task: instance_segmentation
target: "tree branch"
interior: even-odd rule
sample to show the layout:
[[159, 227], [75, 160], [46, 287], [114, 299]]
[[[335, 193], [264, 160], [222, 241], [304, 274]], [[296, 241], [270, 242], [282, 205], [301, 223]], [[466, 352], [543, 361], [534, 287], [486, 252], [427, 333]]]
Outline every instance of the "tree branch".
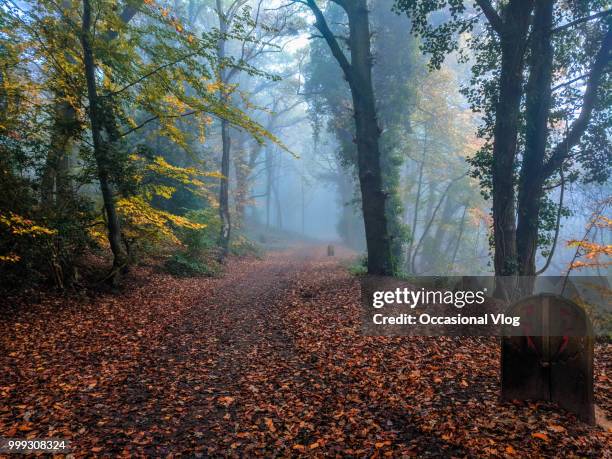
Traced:
[[612, 46], [612, 29], [608, 28], [590, 72], [585, 92], [583, 98], [582, 108], [578, 117], [573, 123], [567, 135], [554, 149], [549, 159], [543, 168], [543, 178], [549, 177], [558, 169], [569, 154], [569, 151], [577, 144], [587, 128], [597, 99], [597, 92], [603, 75], [606, 71], [606, 68], [610, 62]]
[[[124, 24], [128, 24], [138, 11], [144, 0], [136, 0], [128, 3], [120, 14], [119, 17]], [[110, 30], [105, 34], [104, 39], [107, 41], [111, 41], [118, 37], [118, 31]]]
[[476, 2], [482, 10], [490, 24], [497, 33], [501, 35], [504, 29], [504, 23], [500, 16], [492, 5], [489, 0], [476, 0]]
[[550, 265], [557, 245], [560, 228], [560, 223], [562, 214], [564, 195], [565, 185], [565, 181], [562, 169], [560, 171], [561, 187], [557, 214], [556, 223], [555, 233], [551, 249], [549, 253], [544, 266], [534, 274], [537, 276], [543, 273], [547, 270]]
[[552, 29], [551, 33], [556, 33], [565, 30], [574, 26], [600, 17], [604, 17], [612, 13], [612, 9], [608, 9], [610, 10], [605, 10], [590, 16], [580, 18], [558, 27]]
[[[306, 0], [306, 4], [311, 10], [315, 16], [316, 21], [315, 24], [316, 28], [321, 32], [331, 50], [333, 55], [336, 59], [341, 67], [348, 81], [351, 82], [352, 78], [352, 67], [337, 41], [334, 35], [330, 29], [324, 16], [317, 4], [315, 0]], [[344, 8], [344, 4], [337, 1], [335, 2]]]
[[156, 115], [147, 119], [138, 125], [120, 134], [120, 137], [123, 137], [135, 131], [140, 129], [149, 123], [159, 119], [163, 119], [180, 118], [190, 116], [201, 112], [204, 110], [193, 110], [191, 111], [177, 115]]
[[576, 82], [589, 76], [588, 74], [585, 74], [564, 82], [557, 85], [552, 88], [551, 92], [554, 92], [566, 86], [568, 86]]
[[121, 93], [143, 81], [153, 75], [168, 67], [178, 64], [187, 59], [196, 55], [198, 53], [194, 52], [186, 55], [174, 61], [169, 62], [161, 65], [157, 67], [151, 71], [143, 75], [134, 81], [117, 90], [107, 93], [101, 97], [111, 97]]
[[448, 195], [448, 193], [453, 185], [468, 175], [467, 172], [451, 180], [448, 184], [432, 213], [430, 219], [427, 224], [422, 233], [412, 255], [412, 259], [411, 263], [413, 272], [416, 272], [416, 268], [415, 264], [416, 258], [426, 235], [427, 235], [432, 224], [435, 219], [437, 213], [443, 202]]

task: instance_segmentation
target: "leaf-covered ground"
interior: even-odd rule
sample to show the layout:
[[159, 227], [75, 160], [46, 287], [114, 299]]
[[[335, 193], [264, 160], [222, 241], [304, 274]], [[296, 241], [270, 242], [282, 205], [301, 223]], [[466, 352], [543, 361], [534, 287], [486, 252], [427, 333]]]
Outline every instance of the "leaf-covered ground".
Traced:
[[[232, 260], [224, 277], [215, 279], [177, 279], [144, 267], [135, 271], [123, 293], [77, 299], [43, 295], [32, 305], [17, 299], [4, 299], [0, 312], [0, 437], [60, 437], [72, 440], [75, 456], [237, 456], [438, 457], [442, 456], [557, 457], [610, 457], [611, 431], [584, 425], [570, 415], [545, 404], [498, 402], [498, 346], [496, 339], [376, 338], [360, 336], [358, 283], [335, 258], [324, 257], [322, 247], [268, 254], [264, 260]], [[610, 345], [596, 346], [596, 400], [603, 414], [611, 418]]]

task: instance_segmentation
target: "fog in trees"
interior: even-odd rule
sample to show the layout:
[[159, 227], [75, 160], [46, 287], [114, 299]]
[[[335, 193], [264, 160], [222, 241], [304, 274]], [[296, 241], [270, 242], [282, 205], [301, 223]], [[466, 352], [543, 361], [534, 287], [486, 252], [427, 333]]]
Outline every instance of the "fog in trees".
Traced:
[[227, 255], [315, 242], [347, 247], [355, 253], [357, 270], [381, 275], [565, 274], [572, 264], [583, 273], [601, 273], [605, 266], [594, 261], [610, 243], [610, 30], [604, 2], [476, 2], [475, 6], [459, 2], [373, 1], [189, 0], [120, 2], [107, 0], [53, 1], [7, 0], [0, 9], [0, 143], [2, 179], [0, 201], [1, 267], [6, 279], [49, 281], [63, 288], [77, 282], [87, 256], [106, 257], [110, 268], [102, 279], [117, 284], [130, 266], [149, 254], [161, 255], [171, 271], [207, 273], [224, 263]]

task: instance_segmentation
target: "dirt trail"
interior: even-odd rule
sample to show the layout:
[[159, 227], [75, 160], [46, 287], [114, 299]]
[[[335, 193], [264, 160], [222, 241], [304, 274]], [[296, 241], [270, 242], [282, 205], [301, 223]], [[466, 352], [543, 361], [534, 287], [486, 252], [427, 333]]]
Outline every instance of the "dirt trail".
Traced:
[[[325, 247], [307, 246], [269, 254], [262, 260], [232, 260], [224, 276], [216, 279], [177, 279], [150, 269], [137, 270], [123, 294], [98, 296], [87, 302], [46, 296], [36, 305], [6, 305], [0, 320], [0, 437], [58, 437], [72, 439], [76, 457], [97, 454], [112, 456], [165, 456], [172, 453], [198, 457], [327, 455], [374, 456], [429, 456], [520, 455], [604, 455], [611, 434], [584, 425], [546, 405], [500, 404], [497, 399], [498, 344], [493, 339], [369, 338], [360, 336], [358, 283], [339, 262], [351, 254], [336, 250], [336, 257], [326, 257]], [[610, 346], [598, 349], [598, 404], [609, 407], [610, 383], [606, 376]]]
[[[267, 391], [267, 387], [253, 386], [267, 381], [253, 381], [254, 373], [264, 375], [276, 360], [281, 361], [293, 353], [275, 307], [294, 286], [296, 274], [310, 270], [313, 260], [324, 259], [324, 247], [304, 246], [289, 251], [270, 253], [262, 260], [233, 260], [222, 278], [214, 279], [176, 279], [146, 270], [137, 274], [123, 295], [103, 295], [87, 304], [55, 297], [43, 298], [41, 304], [13, 306], [7, 302], [3, 307], [0, 364], [3, 376], [0, 380], [0, 435], [21, 437], [37, 435], [72, 438], [78, 455], [90, 449], [110, 454], [127, 453], [140, 444], [146, 454], [161, 454], [173, 451], [215, 450], [227, 433], [221, 428], [228, 408], [239, 405], [244, 389]], [[337, 264], [336, 257], [328, 264]]]

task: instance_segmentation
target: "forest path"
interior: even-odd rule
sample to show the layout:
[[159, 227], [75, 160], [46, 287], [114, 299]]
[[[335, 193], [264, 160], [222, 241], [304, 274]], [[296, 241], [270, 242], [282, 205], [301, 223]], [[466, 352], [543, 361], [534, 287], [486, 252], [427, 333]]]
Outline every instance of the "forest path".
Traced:
[[[391, 456], [414, 455], [431, 457], [498, 454], [555, 455], [562, 451], [602, 457], [611, 434], [585, 426], [547, 405], [500, 404], [497, 399], [498, 345], [494, 339], [399, 338], [371, 338], [360, 336], [358, 281], [341, 265], [352, 254], [336, 249], [337, 257], [327, 257], [323, 246], [303, 246], [268, 254], [261, 260], [232, 259], [224, 276], [213, 279], [179, 279], [145, 268], [136, 269], [123, 294], [101, 295], [86, 301], [43, 296], [39, 304], [8, 306], [0, 319], [0, 397], [0, 437], [57, 437], [71, 439], [77, 456], [96, 454], [164, 456], [172, 452], [193, 456], [271, 456], [314, 455]], [[604, 378], [610, 364], [610, 346], [598, 349], [598, 403], [609, 411], [610, 381]]]

